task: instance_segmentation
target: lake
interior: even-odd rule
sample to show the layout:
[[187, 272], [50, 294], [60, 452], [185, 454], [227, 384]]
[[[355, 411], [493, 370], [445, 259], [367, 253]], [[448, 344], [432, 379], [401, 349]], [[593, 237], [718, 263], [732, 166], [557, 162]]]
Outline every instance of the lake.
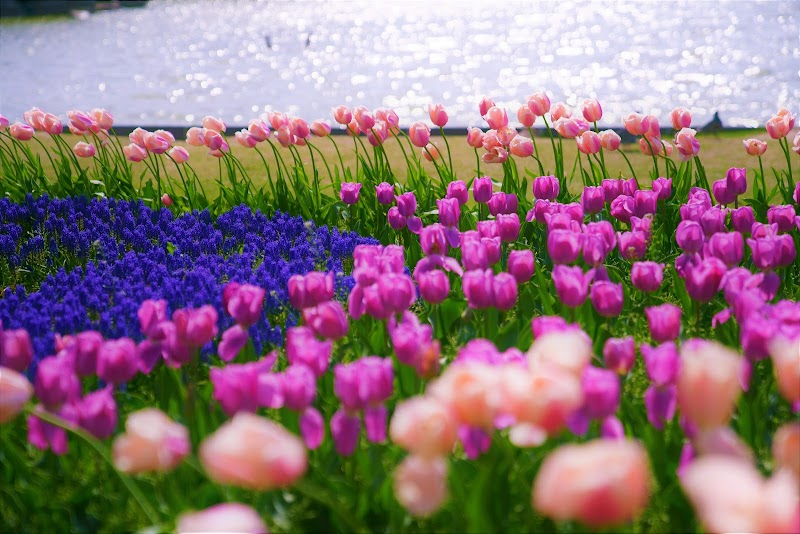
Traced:
[[755, 126], [764, 123], [780, 105], [800, 112], [800, 1], [743, 2], [701, 1], [525, 2], [458, 2], [292, 1], [152, 0], [145, 8], [98, 12], [83, 20], [67, 18], [38, 23], [18, 22], [0, 24], [0, 112], [15, 121], [32, 105], [63, 116], [68, 109], [108, 108], [121, 125], [196, 125], [205, 114], [220, 116], [229, 123], [240, 124], [271, 108], [312, 119], [331, 119], [330, 108], [338, 104], [395, 107], [404, 124], [427, 118], [427, 103], [443, 102], [451, 118], [449, 126], [481, 125], [476, 104], [485, 93], [514, 112], [530, 93], [546, 88], [552, 99], [575, 105], [587, 97], [598, 97], [604, 109], [603, 125], [620, 125], [622, 116], [634, 110], [656, 113], [664, 123], [671, 108], [681, 105], [691, 109], [699, 125], [718, 110], [726, 126]]

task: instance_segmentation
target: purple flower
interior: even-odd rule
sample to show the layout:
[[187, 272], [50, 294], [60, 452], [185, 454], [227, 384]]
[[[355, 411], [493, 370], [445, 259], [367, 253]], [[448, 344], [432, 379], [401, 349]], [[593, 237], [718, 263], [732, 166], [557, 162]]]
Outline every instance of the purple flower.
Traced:
[[657, 211], [658, 193], [651, 190], [636, 190], [633, 195], [634, 203], [634, 214], [638, 217], [643, 217], [649, 214], [655, 214]]
[[221, 341], [218, 346], [218, 354], [221, 360], [228, 362], [233, 361], [247, 343], [248, 339], [248, 334], [241, 324], [236, 324], [223, 332]]
[[677, 349], [675, 343], [670, 341], [654, 347], [647, 344], [642, 344], [640, 348], [648, 375], [653, 384], [660, 387], [676, 383], [680, 366], [680, 362]]
[[659, 430], [663, 430], [664, 424], [672, 420], [675, 414], [677, 403], [677, 387], [673, 385], [662, 387], [652, 385], [646, 390], [644, 398], [648, 420], [652, 426]]
[[332, 350], [332, 341], [319, 341], [316, 337], [313, 330], [308, 327], [294, 327], [287, 330], [286, 347], [287, 358], [291, 366], [301, 364], [310, 368], [314, 373], [318, 377], [324, 374], [328, 367]]
[[634, 214], [634, 200], [631, 196], [625, 195], [619, 195], [610, 203], [610, 212], [612, 216], [621, 222], [628, 224]]
[[493, 187], [491, 178], [487, 176], [488, 177], [483, 177], [475, 178], [473, 182], [473, 198], [476, 203], [487, 203], [490, 199], [492, 195], [492, 189]]
[[128, 338], [120, 338], [122, 339], [105, 341], [100, 347], [98, 351], [98, 357], [97, 374], [99, 378], [107, 382], [117, 385], [123, 384], [131, 380], [138, 373], [138, 367], [137, 348], [135, 342]]
[[767, 213], [768, 221], [770, 225], [774, 224], [778, 226], [778, 231], [782, 233], [791, 231], [794, 225], [796, 214], [794, 206], [790, 205], [774, 205], [769, 208]]
[[604, 194], [604, 199], [606, 203], [610, 203], [619, 196], [623, 194], [623, 185], [624, 181], [617, 179], [603, 179], [601, 184]]
[[682, 309], [672, 304], [666, 303], [661, 305], [647, 308], [645, 310], [645, 314], [647, 318], [651, 335], [654, 341], [661, 343], [676, 340], [680, 333]]
[[113, 395], [113, 390], [110, 385], [102, 389], [92, 392], [81, 399], [76, 405], [76, 409], [80, 426], [95, 437], [102, 440], [107, 438], [114, 434], [118, 421], [116, 404]]
[[698, 223], [692, 220], [683, 220], [678, 225], [676, 232], [676, 240], [680, 248], [689, 254], [693, 254], [701, 251], [704, 243], [704, 236], [702, 226]]
[[560, 185], [557, 178], [554, 176], [540, 176], [533, 180], [532, 188], [534, 197], [538, 199], [554, 200], [558, 197], [560, 190]]
[[567, 264], [575, 262], [579, 258], [581, 247], [582, 235], [568, 230], [555, 229], [548, 232], [547, 245], [548, 252], [554, 264]]
[[724, 232], [716, 233], [710, 237], [705, 246], [705, 256], [713, 256], [723, 261], [728, 267], [732, 267], [741, 263], [743, 258], [744, 246], [744, 240], [740, 232]]
[[522, 250], [514, 250], [509, 253], [508, 264], [508, 272], [512, 274], [516, 280], [518, 284], [525, 283], [531, 279], [535, 270], [535, 263], [533, 251], [526, 249]]
[[362, 185], [361, 183], [342, 182], [340, 192], [340, 197], [342, 201], [346, 204], [351, 205], [357, 203]]
[[465, 183], [461, 180], [456, 180], [458, 181], [453, 181], [448, 184], [446, 198], [449, 199], [456, 199], [460, 205], [466, 204], [468, 200], [468, 191]]
[[631, 272], [631, 281], [633, 286], [637, 289], [644, 292], [654, 292], [659, 290], [663, 281], [663, 273], [664, 265], [659, 263], [646, 261], [648, 262], [637, 262], [632, 265]]
[[25, 329], [3, 330], [0, 327], [0, 366], [7, 367], [20, 372], [24, 371], [32, 361], [33, 357], [33, 348], [29, 334]]
[[733, 229], [743, 234], [750, 234], [752, 226], [755, 221], [755, 217], [753, 209], [751, 206], [744, 206], [731, 210], [731, 222]]
[[248, 328], [260, 320], [263, 312], [263, 304], [266, 293], [263, 288], [250, 284], [241, 284], [234, 282], [230, 282], [225, 288], [223, 292], [223, 305], [229, 315], [233, 317], [236, 322], [246, 328]]
[[709, 257], [687, 270], [685, 280], [686, 289], [692, 299], [699, 302], [704, 303], [709, 302], [717, 293], [720, 287], [722, 278], [727, 271], [727, 268], [721, 260], [713, 257]]
[[624, 338], [610, 338], [605, 342], [603, 350], [604, 361], [607, 367], [619, 374], [624, 375], [628, 373], [632, 368], [635, 362], [636, 355], [635, 348], [635, 342], [633, 336], [629, 336]]
[[604, 209], [605, 199], [603, 188], [600, 186], [585, 186], [581, 196], [581, 204], [585, 213], [594, 214], [599, 213]]
[[673, 179], [669, 178], [660, 177], [653, 181], [651, 186], [653, 191], [655, 191], [658, 197], [658, 200], [667, 201], [672, 195], [672, 180]]
[[60, 355], [47, 357], [39, 363], [34, 384], [36, 395], [40, 402], [50, 410], [55, 410], [64, 404], [79, 399], [81, 392], [81, 384], [74, 370], [73, 362], [68, 354], [62, 353]]
[[229, 364], [221, 368], [211, 368], [210, 373], [210, 380], [214, 388], [213, 396], [220, 404], [226, 415], [230, 417], [241, 411], [255, 413], [260, 404], [259, 400], [259, 375], [268, 374], [274, 360], [268, 358], [255, 362], [251, 362], [244, 364]]
[[744, 194], [747, 189], [746, 168], [739, 168], [731, 167], [726, 174], [726, 182], [728, 191], [736, 196]]
[[620, 254], [622, 257], [630, 261], [641, 259], [644, 257], [647, 246], [647, 239], [645, 233], [634, 231], [632, 232], [625, 232], [619, 233], [617, 237]]
[[360, 420], [358, 416], [349, 414], [347, 411], [339, 409], [331, 418], [330, 423], [331, 432], [337, 453], [343, 456], [349, 456], [354, 453], [358, 443], [358, 439], [360, 431]]
[[624, 305], [624, 297], [622, 284], [615, 284], [609, 281], [596, 281], [591, 285], [590, 299], [596, 311], [603, 317], [616, 317], [621, 313]]
[[[28, 441], [35, 447], [43, 451], [50, 449], [57, 455], [63, 455], [68, 452], [67, 431], [60, 427], [55, 426], [45, 422], [34, 414], [28, 416]], [[69, 404], [65, 404], [61, 409], [53, 413], [68, 423], [74, 426], [78, 420], [78, 415], [74, 407]], [[42, 405], [37, 405], [34, 411], [35, 413], [48, 412]]]
[[376, 186], [376, 196], [379, 203], [383, 205], [387, 205], [391, 204], [394, 200], [394, 186], [386, 182], [383, 182]]
[[555, 265], [552, 272], [552, 277], [559, 299], [567, 306], [573, 308], [580, 306], [586, 300], [589, 290], [589, 285], [593, 277], [594, 272], [591, 270], [585, 274], [579, 266], [571, 267], [560, 265]]

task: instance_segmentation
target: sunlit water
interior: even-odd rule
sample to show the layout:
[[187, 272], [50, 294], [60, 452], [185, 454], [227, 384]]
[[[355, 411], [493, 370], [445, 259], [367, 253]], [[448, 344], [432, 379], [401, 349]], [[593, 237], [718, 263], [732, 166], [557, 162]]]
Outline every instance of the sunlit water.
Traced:
[[515, 110], [531, 92], [546, 89], [553, 99], [575, 105], [587, 96], [601, 99], [605, 125], [620, 125], [622, 115], [634, 111], [652, 111], [664, 120], [672, 106], [689, 106], [699, 124], [718, 110], [726, 126], [762, 125], [779, 106], [800, 107], [800, 1], [749, 2], [689, 1], [517, 2], [395, 2], [390, 6], [378, 1], [270, 1], [152, 0], [146, 8], [97, 13], [85, 20], [60, 20], [39, 24], [19, 23], [0, 25], [0, 112], [15, 120], [34, 105], [63, 116], [67, 109], [101, 107], [111, 110], [119, 124], [174, 125], [196, 124], [207, 113], [240, 125], [266, 110], [277, 109], [310, 119], [330, 118], [330, 108], [339, 104], [394, 107], [405, 124], [427, 117], [428, 102], [444, 102], [453, 126], [479, 125], [477, 102], [484, 93]]

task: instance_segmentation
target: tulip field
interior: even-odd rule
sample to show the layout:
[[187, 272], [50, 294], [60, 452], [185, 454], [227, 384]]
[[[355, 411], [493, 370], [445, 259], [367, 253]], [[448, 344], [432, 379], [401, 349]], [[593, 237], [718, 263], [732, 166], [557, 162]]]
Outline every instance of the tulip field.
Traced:
[[[627, 151], [618, 132], [597, 128], [604, 110], [593, 98], [572, 109], [539, 91], [526, 99], [514, 116], [485, 96], [475, 108], [485, 127], [447, 138], [445, 105], [430, 105], [430, 119], [402, 128], [395, 110], [336, 107], [331, 118], [350, 138], [332, 135], [332, 124], [269, 112], [232, 134], [221, 118], [206, 117], [180, 141], [167, 130], [136, 129], [126, 138], [114, 134], [114, 117], [105, 109], [68, 111], [65, 118], [34, 108], [15, 123], [0, 117], [0, 532], [800, 532], [800, 138], [792, 111], [782, 108], [741, 147], [750, 164], [713, 176], [703, 166], [702, 142], [688, 109], [676, 108], [666, 117], [633, 113], [619, 119], [636, 143]], [[450, 147], [467, 142], [473, 171], [465, 177]], [[258, 171], [242, 162], [257, 157]]]

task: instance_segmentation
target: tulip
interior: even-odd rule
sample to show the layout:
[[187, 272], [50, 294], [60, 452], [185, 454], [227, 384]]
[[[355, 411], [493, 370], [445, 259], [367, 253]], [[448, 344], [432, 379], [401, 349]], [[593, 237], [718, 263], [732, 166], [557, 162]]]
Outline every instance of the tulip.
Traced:
[[518, 284], [524, 283], [530, 280], [534, 273], [535, 267], [534, 254], [530, 249], [510, 251], [508, 259], [508, 271], [515, 279]]
[[493, 274], [491, 270], [477, 270], [468, 270], [463, 276], [463, 291], [470, 307], [479, 309], [491, 307], [493, 303]]
[[106, 341], [98, 348], [98, 353], [97, 374], [99, 378], [107, 382], [117, 385], [123, 384], [131, 380], [138, 373], [138, 363], [136, 345], [131, 339], [125, 338]]
[[431, 304], [438, 304], [444, 301], [449, 294], [450, 288], [450, 284], [447, 275], [443, 271], [437, 270], [432, 270], [421, 273], [417, 276], [417, 280], [419, 287], [420, 297], [427, 302]]
[[34, 129], [30, 126], [18, 122], [13, 124], [9, 128], [9, 132], [11, 136], [20, 141], [27, 141], [34, 137]]
[[495, 106], [493, 106], [488, 109], [483, 117], [489, 125], [490, 129], [497, 130], [508, 126], [508, 118], [506, 109]]
[[490, 177], [483, 177], [479, 178], [475, 178], [473, 182], [473, 198], [475, 202], [482, 203], [486, 203], [492, 198], [492, 182]]
[[773, 361], [774, 371], [778, 390], [784, 398], [795, 405], [800, 401], [800, 348], [798, 345], [798, 339], [789, 340], [783, 337], [777, 337], [769, 341], [769, 351]]
[[[166, 152], [170, 149], [171, 144], [168, 138], [153, 132], [148, 132], [144, 134], [144, 148], [155, 154], [162, 154]], [[223, 139], [219, 136], [220, 141]], [[206, 140], [210, 137], [206, 136]]]
[[[233, 418], [204, 440], [200, 447], [199, 456], [204, 468], [211, 479], [220, 484], [228, 484], [259, 491], [264, 491], [290, 486], [304, 474], [307, 468], [307, 456], [302, 441], [277, 423], [255, 415], [243, 412], [236, 414]], [[265, 449], [271, 452], [264, 455]]]
[[422, 149], [422, 154], [424, 158], [428, 161], [435, 161], [441, 158], [440, 154], [436, 145], [430, 142], [427, 146]]
[[655, 214], [657, 210], [658, 193], [654, 191], [640, 190], [635, 191], [633, 196], [634, 204], [633, 210], [635, 215], [640, 218], [650, 214]]
[[541, 176], [533, 179], [533, 194], [538, 199], [554, 200], [558, 195], [560, 191], [560, 186], [558, 180], [555, 176]]
[[708, 302], [715, 296], [719, 289], [722, 278], [727, 270], [726, 265], [720, 260], [714, 257], [705, 258], [705, 259], [697, 265], [689, 269], [685, 278], [686, 289], [692, 299], [702, 303]]
[[125, 473], [132, 474], [156, 471], [164, 472], [173, 470], [191, 450], [188, 430], [183, 426], [170, 420], [168, 416], [154, 408], [148, 408], [130, 414], [125, 425], [126, 432], [115, 439], [112, 452], [115, 467]]
[[519, 121], [523, 126], [527, 128], [531, 128], [535, 122], [536, 114], [526, 105], [522, 105], [517, 112], [517, 117]]
[[457, 438], [457, 428], [456, 421], [447, 403], [435, 397], [429, 396], [418, 396], [405, 400], [397, 405], [391, 421], [389, 432], [392, 441], [406, 450], [421, 457], [430, 458], [445, 456], [451, 452]]
[[532, 141], [530, 138], [517, 135], [511, 140], [509, 148], [512, 154], [517, 157], [523, 158], [531, 156], [533, 154], [534, 148]]
[[618, 234], [619, 252], [622, 257], [630, 261], [642, 259], [644, 257], [647, 245], [647, 237], [643, 232], [637, 231], [625, 232]]
[[535, 93], [528, 97], [527, 104], [528, 108], [537, 116], [543, 116], [550, 111], [551, 105], [550, 99], [544, 91]]
[[237, 142], [241, 145], [246, 148], [252, 148], [256, 146], [258, 142], [256, 138], [250, 135], [248, 130], [243, 129], [234, 133]]
[[711, 429], [727, 424], [732, 414], [741, 390], [738, 379], [743, 358], [731, 350], [715, 342], [704, 342], [700, 344], [683, 346], [680, 353], [681, 363], [677, 381], [677, 401], [682, 414], [701, 429]]
[[204, 128], [208, 129], [221, 134], [226, 131], [226, 125], [221, 119], [210, 116], [205, 116], [201, 123]]
[[712, 190], [715, 198], [719, 204], [726, 205], [734, 203], [736, 199], [736, 195], [733, 190], [729, 190], [727, 180], [723, 179], [715, 182], [712, 186]]
[[[67, 433], [65, 429], [50, 424], [39, 418], [36, 414], [48, 411], [41, 405], [37, 405], [34, 410], [33, 414], [29, 415], [28, 420], [28, 441], [35, 447], [43, 451], [50, 449], [57, 455], [65, 455], [68, 451]], [[57, 416], [70, 428], [74, 428], [77, 422], [77, 415], [72, 404], [66, 404], [53, 414]]]
[[587, 122], [595, 122], [599, 121], [602, 117], [602, 109], [600, 103], [595, 99], [585, 99], [581, 105], [582, 113]]
[[246, 328], [251, 326], [261, 319], [264, 299], [266, 294], [265, 290], [257, 286], [249, 284], [239, 284], [235, 282], [230, 282], [225, 287], [223, 293], [223, 304], [227, 313], [233, 317], [236, 322]]
[[6, 117], [1, 114], [0, 115], [0, 131], [2, 131], [8, 128], [9, 126], [9, 121]]
[[582, 235], [568, 230], [553, 230], [548, 233], [547, 244], [548, 252], [554, 264], [567, 264], [572, 263], [578, 259], [581, 249]]
[[601, 147], [601, 141], [599, 135], [596, 133], [591, 131], [587, 131], [575, 138], [579, 151], [585, 154], [595, 154], [599, 152]]
[[241, 534], [268, 534], [268, 528], [256, 510], [246, 505], [238, 503], [222, 503], [197, 512], [183, 513], [177, 520], [176, 531], [181, 533], [204, 532], [235, 532]]
[[551, 106], [550, 113], [551, 118], [551, 122], [555, 123], [557, 121], [563, 118], [568, 119], [572, 117], [572, 113], [569, 107], [565, 103], [561, 102], [557, 102]]
[[495, 275], [492, 281], [493, 302], [493, 306], [498, 309], [504, 311], [509, 311], [516, 303], [518, 290], [516, 280], [510, 273], [502, 272]]
[[800, 423], [794, 422], [789, 422], [778, 428], [773, 438], [772, 451], [773, 457], [777, 466], [791, 470], [796, 477], [800, 477]]
[[407, 223], [407, 218], [400, 214], [399, 210], [397, 206], [394, 206], [388, 210], [387, 217], [388, 222], [391, 228], [397, 231], [401, 230], [406, 227]]
[[595, 309], [602, 317], [616, 317], [621, 313], [624, 303], [624, 297], [622, 284], [615, 284], [609, 281], [604, 281], [595, 281], [592, 285], [590, 295], [590, 299]]
[[688, 220], [683, 220], [678, 225], [676, 232], [676, 240], [680, 248], [685, 252], [690, 254], [694, 254], [702, 250], [704, 242], [704, 237], [702, 228], [700, 224], [696, 222]]
[[687, 161], [698, 154], [700, 150], [700, 144], [696, 137], [696, 130], [687, 127], [681, 129], [676, 134], [674, 140], [675, 145], [677, 148], [680, 156], [683, 161]]
[[91, 393], [82, 398], [77, 407], [79, 425], [92, 435], [98, 439], [105, 439], [113, 435], [117, 425], [117, 408], [113, 396], [113, 390], [110, 385], [105, 388]]
[[767, 148], [767, 143], [758, 139], [750, 138], [743, 141], [746, 153], [751, 156], [761, 156], [766, 152]]
[[447, 462], [442, 458], [428, 458], [411, 455], [398, 465], [393, 475], [394, 494], [399, 503], [412, 515], [416, 517], [425, 517], [431, 515], [441, 507], [448, 497], [447, 484]]
[[581, 305], [587, 298], [589, 291], [589, 287], [593, 274], [592, 272], [584, 273], [580, 267], [568, 267], [564, 265], [557, 265], [553, 267], [552, 276], [559, 299], [567, 306], [571, 308], [575, 308]]
[[633, 336], [622, 338], [610, 338], [604, 343], [603, 354], [604, 360], [606, 367], [621, 375], [626, 375], [632, 368], [636, 360], [635, 343]]
[[[271, 136], [270, 126], [260, 119], [254, 119], [249, 121], [247, 130], [250, 136], [258, 142], [264, 142]], [[320, 124], [327, 125], [323, 121], [318, 123]], [[200, 144], [195, 146], [202, 146], [202, 140]], [[187, 131], [187, 143], [189, 137]], [[327, 131], [330, 131], [329, 126]], [[197, 128], [192, 128], [191, 131]]]
[[583, 191], [581, 198], [581, 204], [585, 213], [593, 214], [600, 213], [604, 206], [605, 198], [603, 189], [599, 186], [586, 186]]
[[448, 116], [442, 104], [429, 104], [428, 108], [430, 117], [432, 123], [438, 127], [442, 128], [447, 124], [448, 120]]
[[767, 215], [768, 221], [770, 225], [777, 225], [778, 232], [782, 233], [791, 231], [794, 225], [796, 214], [794, 206], [790, 205], [773, 205], [768, 208]]
[[240, 324], [236, 324], [223, 332], [218, 348], [218, 354], [221, 360], [228, 362], [232, 361], [244, 347], [249, 339], [247, 330]]
[[619, 135], [614, 131], [609, 129], [599, 132], [598, 136], [600, 140], [601, 147], [606, 150], [610, 151], [614, 151], [618, 149], [621, 143], [621, 139]]
[[707, 242], [705, 248], [706, 255], [711, 255], [723, 261], [727, 266], [732, 267], [740, 264], [743, 258], [743, 251], [744, 241], [741, 234], [735, 231], [727, 233], [715, 233]]
[[359, 193], [362, 186], [362, 183], [342, 182], [340, 192], [340, 197], [342, 201], [346, 204], [351, 205], [357, 203], [359, 197]]
[[144, 160], [147, 156], [147, 151], [143, 148], [136, 144], [132, 143], [123, 147], [123, 153], [127, 159], [133, 162], [140, 162]]
[[750, 234], [752, 226], [755, 221], [755, 217], [753, 209], [751, 206], [744, 206], [739, 208], [738, 208], [731, 211], [731, 223], [734, 229], [740, 233], [745, 234]]
[[376, 193], [377, 199], [380, 204], [386, 205], [391, 204], [394, 200], [394, 186], [386, 182], [383, 182], [376, 186]]
[[288, 329], [286, 339], [286, 352], [288, 362], [292, 365], [300, 364], [308, 366], [314, 371], [316, 376], [320, 376], [325, 373], [329, 365], [332, 349], [332, 341], [328, 340], [322, 342], [316, 339], [314, 332], [310, 327], [293, 327]]
[[677, 131], [690, 127], [692, 118], [689, 110], [683, 107], [676, 107], [671, 111], [670, 116], [673, 128]]
[[489, 151], [483, 155], [481, 159], [486, 163], [504, 163], [508, 157], [508, 153], [506, 149], [500, 146], [498, 146], [493, 148]]
[[416, 122], [409, 127], [409, 137], [413, 145], [422, 148], [426, 147], [430, 141], [430, 129], [424, 122]]
[[596, 440], [580, 445], [565, 445], [550, 454], [544, 461], [535, 479], [533, 489], [533, 507], [539, 513], [558, 521], [577, 520], [592, 528], [603, 528], [622, 524], [633, 520], [647, 506], [650, 490], [650, 475], [647, 453], [639, 443], [631, 441], [618, 441]]
[[667, 200], [671, 197], [672, 193], [672, 180], [673, 179], [669, 178], [660, 177], [655, 179], [652, 184], [652, 190], [656, 192], [658, 200]]
[[315, 307], [303, 309], [303, 321], [319, 336], [325, 339], [338, 339], [347, 335], [349, 327], [348, 319], [342, 306], [339, 302], [333, 301], [329, 301], [320, 304]]
[[25, 376], [11, 368], [0, 366], [0, 424], [6, 423], [14, 418], [19, 414], [30, 399], [34, 391], [33, 387]]
[[768, 120], [766, 124], [766, 128], [767, 132], [772, 139], [781, 139], [787, 136], [794, 126], [795, 120], [795, 115], [791, 114], [786, 108], [781, 108], [778, 113]]
[[75, 371], [80, 376], [89, 376], [97, 373], [97, 364], [98, 352], [103, 342], [103, 337], [99, 332], [91, 331], [85, 331], [77, 334], [74, 338], [72, 347]]
[[633, 286], [643, 292], [653, 292], [658, 291], [663, 281], [663, 273], [664, 265], [654, 262], [637, 262], [632, 265], [631, 272], [631, 281]]
[[800, 132], [798, 132], [793, 139], [791, 150], [795, 153], [799, 155], [800, 155]]
[[172, 317], [176, 327], [176, 333], [179, 339], [189, 347], [199, 348], [212, 340], [218, 333], [218, 329], [217, 325], [218, 315], [214, 307], [209, 305], [204, 305], [197, 309], [180, 309], [175, 311]]
[[634, 209], [635, 205], [634, 200], [631, 196], [625, 195], [619, 195], [611, 201], [609, 209], [612, 216], [623, 223], [630, 223], [630, 220], [634, 213]]
[[352, 113], [348, 107], [341, 105], [333, 109], [334, 120], [338, 123], [342, 125], [347, 125], [351, 122], [352, 118]]
[[577, 435], [585, 435], [592, 420], [604, 420], [613, 416], [619, 407], [620, 397], [620, 384], [619, 379], [615, 372], [590, 365], [584, 369], [581, 379], [581, 384], [584, 399], [581, 407], [571, 415], [568, 424], [571, 431]]
[[589, 129], [589, 124], [582, 119], [572, 118], [568, 118], [564, 117], [554, 122], [553, 126], [561, 137], [567, 138], [569, 139], [574, 138], [588, 131]]
[[0, 366], [12, 369], [19, 372], [23, 372], [28, 366], [32, 362], [34, 353], [31, 339], [27, 331], [23, 329], [7, 330], [2, 330], [2, 326], [0, 323]]
[[682, 309], [670, 303], [666, 303], [661, 305], [647, 308], [645, 308], [645, 314], [647, 318], [651, 336], [655, 342], [662, 343], [675, 340], [680, 333]]
[[729, 210], [719, 207], [721, 206], [714, 206], [713, 208], [705, 210], [701, 213], [699, 221], [703, 229], [704, 235], [708, 237], [718, 232], [725, 232], [725, 223], [727, 212]]
[[610, 203], [618, 197], [623, 194], [623, 181], [615, 179], [605, 179], [600, 183], [604, 193], [604, 199], [606, 203]]

